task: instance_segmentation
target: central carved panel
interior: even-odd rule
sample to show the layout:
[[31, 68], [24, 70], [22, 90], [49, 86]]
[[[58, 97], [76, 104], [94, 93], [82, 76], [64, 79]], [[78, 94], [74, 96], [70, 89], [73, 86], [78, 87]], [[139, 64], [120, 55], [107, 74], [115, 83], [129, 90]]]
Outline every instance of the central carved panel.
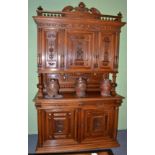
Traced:
[[94, 42], [93, 37], [93, 33], [89, 33], [75, 32], [69, 32], [67, 36], [67, 67], [70, 68], [91, 68], [92, 60], [91, 61], [91, 57], [93, 50], [93, 46]]
[[55, 133], [62, 133], [64, 130], [64, 125], [65, 127], [64, 122], [64, 120], [55, 120], [54, 124], [55, 128], [55, 130], [54, 128]]
[[104, 125], [105, 121], [103, 116], [97, 116], [93, 118], [93, 132], [103, 131], [102, 130], [104, 129], [105, 123]]

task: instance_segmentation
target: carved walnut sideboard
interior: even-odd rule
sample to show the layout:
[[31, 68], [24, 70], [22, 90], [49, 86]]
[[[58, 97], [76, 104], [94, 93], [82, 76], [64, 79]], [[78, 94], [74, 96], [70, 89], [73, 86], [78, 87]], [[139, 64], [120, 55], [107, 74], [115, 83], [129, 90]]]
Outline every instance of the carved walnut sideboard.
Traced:
[[[46, 11], [40, 6], [37, 10], [37, 16], [32, 17], [37, 25], [37, 32], [38, 50], [37, 54], [38, 66], [38, 92], [34, 100], [37, 111], [38, 119], [38, 142], [36, 150], [37, 153], [51, 153], [81, 151], [100, 149], [115, 147], [119, 146], [116, 138], [117, 134], [118, 116], [118, 111], [122, 101], [123, 97], [117, 94], [115, 89], [117, 85], [116, 82], [116, 75], [118, 72], [119, 48], [120, 29], [125, 23], [121, 21], [122, 14], [120, 13], [116, 16], [100, 14], [100, 11], [95, 8], [88, 9], [82, 1], [77, 7], [67, 6], [61, 11]], [[57, 98], [48, 98], [47, 90], [50, 79], [57, 79], [60, 87], [59, 92], [62, 96]], [[87, 85], [85, 97], [77, 97], [75, 90], [75, 86], [76, 80], [81, 77], [84, 78]], [[100, 92], [103, 77], [110, 79], [111, 83], [110, 95], [102, 96]]]

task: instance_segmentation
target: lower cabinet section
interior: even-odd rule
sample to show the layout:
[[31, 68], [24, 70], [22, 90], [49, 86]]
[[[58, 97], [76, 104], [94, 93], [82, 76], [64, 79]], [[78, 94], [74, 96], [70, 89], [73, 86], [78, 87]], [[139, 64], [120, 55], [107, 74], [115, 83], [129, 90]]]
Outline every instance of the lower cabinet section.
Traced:
[[68, 104], [62, 103], [62, 106], [59, 102], [59, 106], [50, 106], [42, 108], [38, 108], [38, 141], [37, 152], [60, 152], [84, 150], [90, 149], [105, 148], [115, 147], [119, 145], [116, 139], [117, 132], [118, 112], [118, 104], [115, 104], [115, 101], [109, 102], [107, 103], [103, 101], [97, 102], [88, 101], [90, 102], [86, 102], [80, 103], [78, 101], [76, 105], [74, 101], [74, 106], [72, 106], [72, 103]]

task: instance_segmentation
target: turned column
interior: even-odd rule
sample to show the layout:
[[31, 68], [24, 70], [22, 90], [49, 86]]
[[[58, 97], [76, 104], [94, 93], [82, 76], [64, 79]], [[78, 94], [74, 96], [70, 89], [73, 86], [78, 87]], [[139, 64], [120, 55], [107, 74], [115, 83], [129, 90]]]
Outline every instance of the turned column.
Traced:
[[37, 84], [38, 90], [38, 96], [39, 98], [43, 98], [43, 76], [44, 75], [40, 74], [38, 76], [39, 83]]
[[116, 95], [116, 85], [117, 87], [116, 80], [116, 76], [117, 78], [116, 73], [112, 73], [112, 84], [111, 95], [114, 96]]

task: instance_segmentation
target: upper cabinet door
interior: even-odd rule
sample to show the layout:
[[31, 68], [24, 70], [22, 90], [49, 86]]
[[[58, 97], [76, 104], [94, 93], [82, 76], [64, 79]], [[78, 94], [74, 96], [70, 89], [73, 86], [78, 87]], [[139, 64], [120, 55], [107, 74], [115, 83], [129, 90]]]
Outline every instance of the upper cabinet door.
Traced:
[[115, 53], [115, 33], [107, 33], [101, 32], [99, 35], [99, 58], [98, 56], [99, 62], [99, 69], [106, 70], [113, 70], [114, 61]]
[[85, 31], [68, 31], [66, 35], [67, 46], [66, 53], [67, 51], [66, 58], [66, 65], [67, 69], [87, 70], [92, 69], [92, 54], [94, 50], [94, 34], [93, 32]]
[[41, 33], [42, 40], [40, 40], [40, 46], [42, 53], [42, 61], [43, 63], [42, 68], [48, 70], [55, 71], [53, 70], [58, 70], [64, 68], [64, 36], [64, 30], [54, 29], [44, 29], [42, 35]]

